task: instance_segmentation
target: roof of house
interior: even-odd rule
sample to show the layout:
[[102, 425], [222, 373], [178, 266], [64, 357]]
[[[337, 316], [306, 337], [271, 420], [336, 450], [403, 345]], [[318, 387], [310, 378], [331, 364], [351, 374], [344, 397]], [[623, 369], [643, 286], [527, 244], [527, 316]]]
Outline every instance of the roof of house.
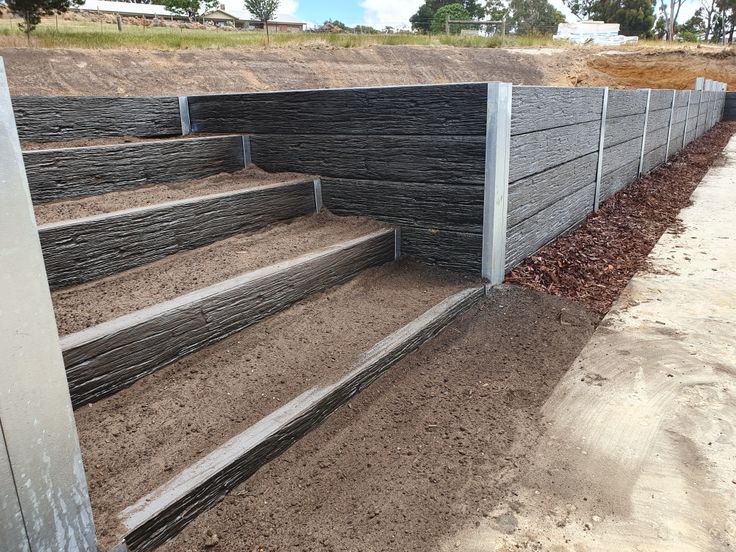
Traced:
[[[240, 21], [251, 21], [255, 22], [260, 21], [249, 12], [244, 10], [230, 10], [216, 9], [204, 14], [204, 18], [216, 12], [222, 13]], [[275, 13], [273, 17], [270, 21], [276, 23], [282, 23], [289, 24], [302, 25], [306, 24], [291, 16], [286, 14]]]
[[[166, 17], [177, 17], [177, 15], [169, 11], [163, 5], [155, 4], [143, 4], [110, 0], [86, 0], [86, 2], [78, 7], [79, 10], [93, 12], [97, 11], [109, 13], [115, 13], [123, 15], [140, 15]], [[257, 22], [259, 20], [246, 11], [236, 10], [227, 10], [217, 9], [206, 13], [205, 16], [217, 12], [221, 12], [236, 20]], [[276, 13], [271, 22], [289, 24], [304, 25], [304, 23], [289, 15]]]

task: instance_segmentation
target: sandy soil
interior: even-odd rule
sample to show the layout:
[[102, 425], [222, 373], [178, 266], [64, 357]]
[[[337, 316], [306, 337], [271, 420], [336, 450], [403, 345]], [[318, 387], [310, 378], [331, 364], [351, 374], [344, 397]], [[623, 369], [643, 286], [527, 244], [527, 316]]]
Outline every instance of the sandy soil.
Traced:
[[241, 234], [191, 251], [175, 254], [153, 263], [96, 281], [54, 292], [52, 296], [60, 335], [66, 335], [105, 321], [263, 267], [326, 247], [342, 241], [359, 237], [387, 226], [378, 222], [360, 217], [338, 217], [324, 212], [318, 215], [302, 217], [289, 223], [273, 225], [259, 232]]
[[[22, 147], [23, 151], [32, 151], [62, 148], [84, 147], [128, 143], [135, 143], [150, 140], [144, 137], [124, 136], [119, 137], [89, 138], [51, 142], [40, 142], [26, 141], [22, 142]], [[150, 139], [157, 140], [164, 139], [158, 136]], [[181, 138], [181, 136], [175, 136], [174, 138]]]
[[270, 184], [314, 179], [314, 177], [295, 173], [269, 173], [254, 166], [231, 173], [224, 173], [201, 179], [163, 184], [50, 203], [34, 205], [38, 225], [104, 214], [122, 210], [229, 191], [244, 189]]
[[366, 271], [348, 283], [316, 296], [158, 372], [114, 396], [77, 411], [77, 422], [99, 537], [104, 544], [112, 544], [117, 513], [197, 459], [314, 385], [331, 383], [348, 370], [359, 354], [454, 292], [473, 283], [467, 279], [402, 262]]
[[13, 95], [166, 95], [403, 84], [426, 84], [501, 80], [519, 84], [538, 84], [568, 86], [663, 87], [690, 88], [698, 76], [724, 81], [736, 89], [736, 49], [724, 51], [718, 47], [638, 48], [567, 47], [558, 48], [505, 49], [404, 46], [376, 46], [365, 48], [341, 48], [305, 46], [298, 48], [196, 50], [187, 51], [77, 50], [22, 48], [0, 48], [0, 54], [5, 60], [11, 91]]
[[435, 549], [442, 536], [473, 520], [483, 520], [526, 464], [528, 453], [543, 431], [537, 412], [592, 333], [598, 317], [577, 304], [521, 288], [508, 287], [461, 318], [437, 338], [395, 366], [330, 419], [234, 491], [221, 505], [201, 516], [178, 537], [160, 549], [166, 552], [203, 551], [214, 534], [220, 543], [212, 550], [371, 552], [393, 550], [424, 552]]
[[600, 552], [611, 551], [728, 552], [736, 545], [736, 478], [734, 474], [736, 419], [736, 249], [732, 207], [736, 199], [736, 138], [731, 139], [721, 166], [713, 166], [693, 194], [693, 204], [680, 212], [682, 229], [663, 235], [649, 256], [649, 271], [636, 274], [542, 409], [548, 430], [543, 441], [539, 443], [518, 485], [513, 486], [497, 507], [499, 515], [506, 515], [518, 528], [506, 534], [485, 523], [452, 536], [443, 550], [462, 550], [466, 552], [565, 550]]

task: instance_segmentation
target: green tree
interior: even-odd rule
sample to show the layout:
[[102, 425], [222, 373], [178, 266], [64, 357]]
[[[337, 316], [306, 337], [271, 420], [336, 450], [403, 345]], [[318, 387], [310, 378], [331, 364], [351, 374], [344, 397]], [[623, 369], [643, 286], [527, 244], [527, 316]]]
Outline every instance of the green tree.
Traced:
[[266, 31], [267, 43], [270, 42], [269, 30], [268, 25], [268, 21], [273, 19], [274, 14], [279, 5], [279, 0], [244, 0], [245, 8], [264, 25]]
[[166, 9], [175, 14], [186, 16], [191, 20], [201, 13], [216, 8], [219, 4], [218, 0], [163, 0], [163, 4]]
[[607, 23], [619, 23], [621, 34], [635, 36], [650, 36], [655, 22], [654, 10], [656, 5], [656, 0], [562, 0], [574, 14], [584, 19], [601, 20]]
[[482, 18], [485, 14], [485, 10], [478, 0], [425, 0], [424, 4], [417, 11], [410, 19], [412, 29], [422, 32], [430, 32], [436, 12], [441, 8], [453, 4], [461, 4], [471, 19]]
[[31, 32], [40, 24], [42, 17], [65, 12], [71, 7], [83, 3], [83, 0], [7, 0], [7, 6], [11, 12], [23, 19], [23, 23], [19, 23], [20, 30], [25, 33], [29, 40]]
[[[469, 20], [471, 17], [460, 2], [442, 7], [436, 11], [433, 19], [431, 28], [432, 32], [437, 34], [446, 32], [446, 19], [457, 20]], [[451, 24], [449, 30], [450, 34], [460, 34], [460, 25], [455, 24]]]
[[494, 21], [498, 21], [502, 20], [505, 16], [507, 12], [507, 8], [501, 0], [486, 0], [485, 7], [485, 16], [490, 20]]
[[537, 34], [551, 34], [556, 32], [558, 24], [565, 21], [564, 15], [550, 4], [547, 0], [511, 0], [509, 4], [510, 18], [510, 27], [515, 33], [520, 35]]

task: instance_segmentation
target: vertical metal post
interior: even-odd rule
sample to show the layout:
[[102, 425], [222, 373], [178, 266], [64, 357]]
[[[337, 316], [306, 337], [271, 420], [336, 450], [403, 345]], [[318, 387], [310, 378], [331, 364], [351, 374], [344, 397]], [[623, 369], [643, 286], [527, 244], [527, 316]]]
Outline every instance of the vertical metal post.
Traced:
[[0, 514], [3, 550], [60, 551], [93, 551], [97, 548], [86, 482], [46, 273], [3, 63], [0, 57], [0, 208], [0, 376], [0, 420], [4, 449], [0, 445], [0, 478]]
[[484, 207], [482, 249], [482, 277], [493, 285], [503, 283], [505, 273], [508, 189], [509, 173], [512, 87], [510, 83], [493, 82], [488, 84], [484, 198]]
[[245, 168], [249, 167], [252, 163], [252, 156], [251, 143], [250, 136], [243, 135], [241, 136], [243, 156], [243, 165]]
[[651, 96], [652, 89], [647, 89], [647, 96], [645, 116], [640, 156], [638, 172], [638, 175], [641, 176], [643, 169], [644, 156], [645, 154], [646, 138], [648, 127], [648, 120], [650, 108]]
[[676, 97], [677, 91], [673, 90], [671, 109], [668, 131], [666, 147], [665, 162], [669, 159], [670, 145], [672, 130], [673, 123], [675, 112], [676, 101]]
[[318, 214], [322, 210], [323, 206], [321, 179], [318, 178], [313, 180], [314, 190], [315, 210]]
[[603, 90], [602, 109], [600, 129], [596, 178], [593, 211], [596, 213], [599, 208], [600, 200], [600, 194], [602, 175], [606, 125], [609, 88], [605, 87]]
[[182, 131], [182, 135], [187, 135], [191, 133], [191, 123], [188, 100], [188, 96], [179, 96], [179, 106], [181, 125]]
[[688, 123], [690, 110], [692, 91], [688, 91], [688, 98], [686, 112], [685, 122], [683, 136], [682, 145], [682, 149], [686, 146], [688, 142], [687, 141]]

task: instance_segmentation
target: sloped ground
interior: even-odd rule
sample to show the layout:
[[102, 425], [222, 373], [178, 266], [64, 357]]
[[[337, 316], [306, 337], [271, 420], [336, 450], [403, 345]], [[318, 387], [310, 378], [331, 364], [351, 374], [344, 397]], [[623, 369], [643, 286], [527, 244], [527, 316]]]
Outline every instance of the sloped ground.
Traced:
[[0, 54], [5, 60], [12, 95], [173, 95], [291, 89], [438, 83], [499, 80], [529, 85], [691, 88], [697, 75], [723, 81], [736, 89], [736, 54], [734, 49], [681, 47], [674, 49], [646, 45], [635, 48], [604, 49], [599, 47], [573, 47], [514, 49], [492, 48], [464, 48], [437, 46], [374, 46], [362, 48], [339, 48], [318, 44], [297, 47], [150, 51], [146, 50], [103, 50], [20, 48], [0, 48]]

